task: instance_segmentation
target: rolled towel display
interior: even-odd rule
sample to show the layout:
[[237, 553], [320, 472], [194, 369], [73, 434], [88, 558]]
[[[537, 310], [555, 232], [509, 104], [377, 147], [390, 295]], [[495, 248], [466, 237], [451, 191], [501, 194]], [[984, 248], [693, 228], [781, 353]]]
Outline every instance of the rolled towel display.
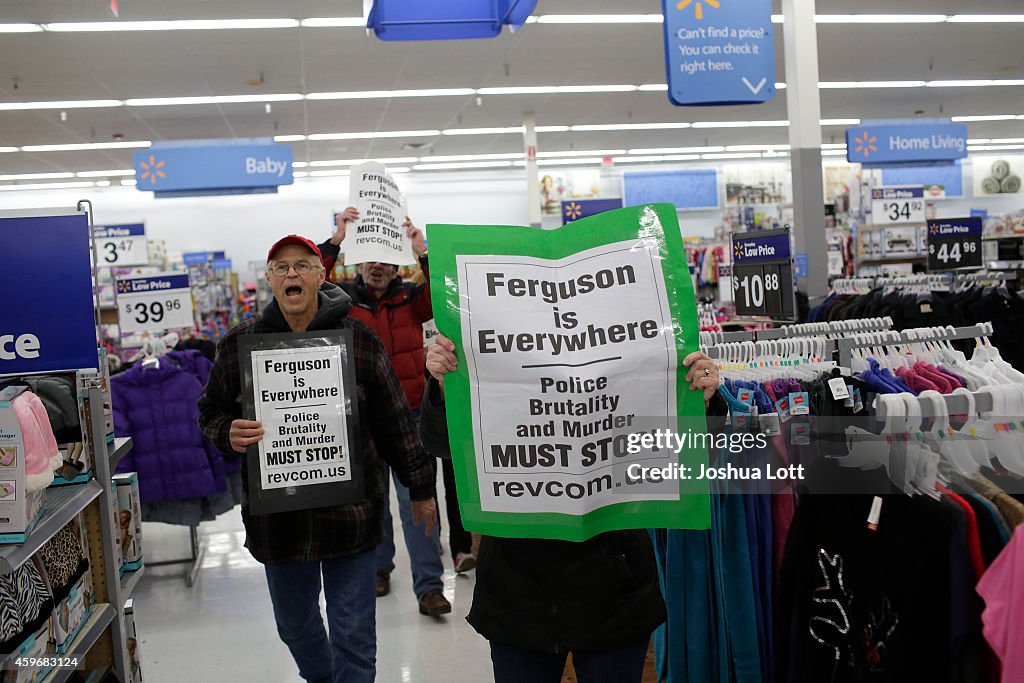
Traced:
[[1022, 182], [1020, 176], [1016, 175], [1009, 175], [1001, 181], [1001, 189], [1002, 193], [1017, 193], [1021, 191]]
[[1001, 194], [1001, 184], [995, 177], [988, 177], [981, 181], [981, 191], [985, 194]]
[[1011, 171], [1010, 165], [1008, 161], [1001, 159], [996, 161], [992, 164], [991, 171], [993, 177], [1001, 181], [1009, 175]]

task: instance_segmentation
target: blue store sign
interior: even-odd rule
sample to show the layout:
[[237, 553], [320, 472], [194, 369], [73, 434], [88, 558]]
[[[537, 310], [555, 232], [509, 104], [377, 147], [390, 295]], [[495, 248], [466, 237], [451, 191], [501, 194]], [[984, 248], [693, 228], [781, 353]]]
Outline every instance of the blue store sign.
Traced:
[[390, 41], [444, 40], [497, 37], [507, 23], [514, 31], [523, 25], [535, 8], [536, 0], [451, 0], [428, 2], [421, 0], [374, 0], [367, 17], [367, 28], [373, 30], [379, 39]]
[[189, 266], [206, 265], [210, 260], [210, 256], [209, 252], [189, 252], [183, 254], [183, 264]]
[[603, 212], [622, 208], [622, 198], [615, 198], [613, 199], [589, 199], [563, 200], [561, 203], [562, 209], [563, 225], [584, 218], [596, 215]]
[[677, 105], [759, 104], [774, 99], [776, 70], [773, 29], [771, 21], [772, 0], [663, 0], [666, 60], [670, 100]]
[[154, 191], [157, 197], [189, 196], [277, 192], [278, 186], [292, 184], [292, 148], [288, 145], [277, 144], [267, 139], [234, 140], [180, 141], [169, 143], [154, 143], [151, 148], [134, 152], [134, 165], [138, 191]]
[[871, 165], [893, 163], [948, 161], [965, 158], [967, 154], [967, 127], [961, 124], [954, 124], [948, 120], [902, 120], [867, 122], [860, 126], [846, 130], [847, 156], [848, 161]]
[[[0, 375], [73, 370], [98, 367], [96, 327], [90, 259], [90, 228], [85, 213], [64, 215], [11, 217], [0, 217], [0, 251], [3, 255], [4, 268], [0, 268], [0, 289], [4, 294], [6, 304], [0, 311]], [[58, 274], [55, 286], [47, 274]]]

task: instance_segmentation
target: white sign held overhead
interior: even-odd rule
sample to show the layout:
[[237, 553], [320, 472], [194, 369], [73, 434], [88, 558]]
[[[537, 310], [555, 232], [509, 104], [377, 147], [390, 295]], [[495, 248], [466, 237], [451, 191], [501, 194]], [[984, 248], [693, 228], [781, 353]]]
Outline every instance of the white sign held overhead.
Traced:
[[358, 208], [360, 219], [348, 225], [345, 238], [341, 246], [347, 264], [378, 262], [399, 265], [412, 264], [416, 262], [411, 242], [403, 225], [407, 215], [406, 201], [399, 188], [381, 163], [369, 162], [351, 168], [350, 205]]
[[132, 277], [118, 280], [116, 286], [120, 331], [122, 335], [139, 332], [157, 332], [194, 327], [194, 320], [192, 296], [187, 273], [169, 273], [143, 277]]
[[123, 267], [148, 265], [148, 244], [143, 223], [126, 225], [99, 226], [94, 229], [97, 263], [101, 267]]

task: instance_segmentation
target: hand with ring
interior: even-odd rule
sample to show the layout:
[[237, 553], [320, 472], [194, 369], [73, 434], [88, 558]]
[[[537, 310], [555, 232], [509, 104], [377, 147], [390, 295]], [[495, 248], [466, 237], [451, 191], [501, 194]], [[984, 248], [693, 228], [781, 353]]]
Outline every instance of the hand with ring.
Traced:
[[718, 389], [719, 385], [719, 377], [718, 366], [712, 359], [702, 352], [697, 351], [690, 354], [683, 360], [683, 365], [689, 369], [685, 378], [690, 384], [690, 390], [702, 390], [704, 394], [704, 400], [706, 405]]

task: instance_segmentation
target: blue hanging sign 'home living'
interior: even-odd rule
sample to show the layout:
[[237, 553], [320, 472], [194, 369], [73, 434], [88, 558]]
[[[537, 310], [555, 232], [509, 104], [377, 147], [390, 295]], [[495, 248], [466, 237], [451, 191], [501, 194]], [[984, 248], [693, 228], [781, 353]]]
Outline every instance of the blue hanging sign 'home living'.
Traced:
[[592, 216], [608, 211], [623, 208], [622, 198], [615, 198], [613, 199], [582, 199], [564, 200], [561, 202], [563, 222], [565, 224], [584, 218]]
[[846, 131], [847, 161], [870, 165], [894, 163], [948, 161], [965, 158], [967, 154], [967, 127], [942, 119], [920, 119], [904, 120], [891, 120], [868, 121]]
[[367, 17], [367, 28], [373, 30], [379, 39], [389, 41], [410, 41], [445, 40], [495, 37], [501, 33], [503, 27], [508, 24], [513, 32], [524, 24], [536, 5], [536, 0], [452, 0], [425, 2], [421, 0], [375, 0]]
[[776, 70], [771, 0], [663, 0], [666, 60], [669, 99], [675, 105], [694, 105], [760, 104], [775, 97]]
[[262, 193], [275, 193], [280, 185], [293, 184], [291, 147], [262, 138], [256, 139], [180, 141], [154, 143], [150, 148], [137, 151], [133, 155], [137, 190], [154, 192], [156, 197], [171, 197]]

